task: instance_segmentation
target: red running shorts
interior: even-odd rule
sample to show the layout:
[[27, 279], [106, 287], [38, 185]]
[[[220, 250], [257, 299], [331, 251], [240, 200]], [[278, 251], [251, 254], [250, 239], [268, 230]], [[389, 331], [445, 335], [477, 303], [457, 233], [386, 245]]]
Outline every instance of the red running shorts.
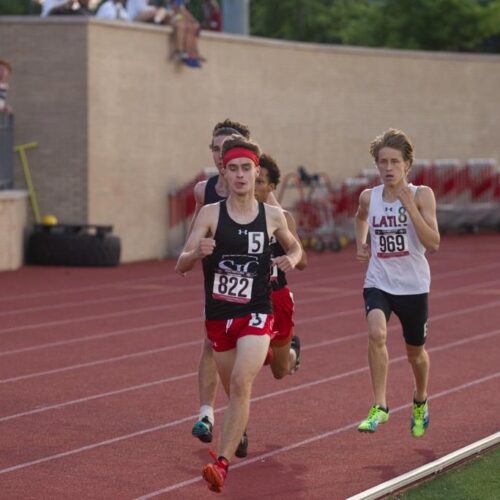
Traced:
[[258, 335], [256, 336], [268, 335], [273, 339], [273, 325], [274, 319], [273, 315], [261, 313], [253, 313], [242, 317], [224, 320], [205, 320], [205, 325], [208, 339], [212, 342], [213, 349], [217, 352], [224, 352], [235, 348], [237, 343], [238, 339], [248, 335]]

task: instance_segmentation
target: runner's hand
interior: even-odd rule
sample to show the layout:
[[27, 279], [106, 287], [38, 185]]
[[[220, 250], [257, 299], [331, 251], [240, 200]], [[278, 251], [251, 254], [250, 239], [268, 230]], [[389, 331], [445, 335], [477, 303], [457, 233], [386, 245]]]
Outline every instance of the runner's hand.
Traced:
[[368, 262], [370, 258], [370, 252], [369, 245], [365, 243], [360, 246], [362, 247], [358, 247], [356, 255], [356, 260], [360, 262]]
[[216, 243], [214, 239], [212, 238], [201, 238], [200, 242], [199, 243], [197, 251], [199, 256], [204, 257], [212, 254], [214, 250]]
[[412, 205], [413, 203], [414, 205], [414, 196], [412, 191], [408, 186], [404, 186], [397, 194], [397, 196], [406, 210], [409, 210]]
[[277, 266], [280, 270], [286, 273], [294, 269], [295, 267], [292, 262], [290, 258], [286, 255], [282, 255], [284, 256], [279, 256], [273, 259], [272, 260], [272, 264]]

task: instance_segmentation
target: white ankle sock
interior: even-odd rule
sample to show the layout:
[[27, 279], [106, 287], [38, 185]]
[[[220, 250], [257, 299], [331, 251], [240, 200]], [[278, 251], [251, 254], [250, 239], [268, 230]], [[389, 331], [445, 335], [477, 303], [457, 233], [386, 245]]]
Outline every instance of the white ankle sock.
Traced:
[[202, 405], [200, 408], [200, 415], [199, 419], [201, 420], [205, 417], [207, 417], [211, 424], [214, 425], [215, 420], [214, 419], [214, 408], [208, 405]]

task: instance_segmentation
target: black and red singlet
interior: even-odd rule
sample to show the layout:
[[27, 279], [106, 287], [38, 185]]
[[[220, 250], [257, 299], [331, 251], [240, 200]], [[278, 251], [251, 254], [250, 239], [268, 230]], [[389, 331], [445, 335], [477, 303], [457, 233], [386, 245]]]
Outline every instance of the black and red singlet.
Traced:
[[218, 223], [214, 237], [216, 244], [213, 254], [204, 259], [205, 294], [205, 314], [207, 320], [224, 320], [244, 316], [251, 313], [272, 314], [272, 308], [270, 298], [271, 288], [270, 283], [271, 261], [271, 252], [267, 230], [265, 209], [263, 203], [258, 204], [259, 209], [257, 217], [248, 224], [238, 224], [230, 218], [227, 210], [226, 201], [221, 201]]

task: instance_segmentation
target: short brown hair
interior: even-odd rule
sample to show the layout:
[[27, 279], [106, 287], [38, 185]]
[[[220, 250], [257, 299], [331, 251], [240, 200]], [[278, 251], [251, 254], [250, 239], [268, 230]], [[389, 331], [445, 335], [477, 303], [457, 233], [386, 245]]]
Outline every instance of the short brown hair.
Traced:
[[261, 151], [260, 147], [256, 142], [251, 139], [247, 139], [239, 135], [233, 134], [224, 141], [222, 145], [222, 156], [224, 156], [226, 152], [234, 148], [239, 147], [247, 149], [253, 152], [259, 157], [261, 156]]
[[370, 145], [370, 152], [376, 163], [378, 160], [378, 155], [381, 149], [385, 147], [389, 147], [401, 151], [404, 161], [408, 161], [410, 166], [412, 165], [414, 158], [414, 150], [410, 139], [405, 133], [398, 129], [390, 128], [381, 135], [375, 138]]
[[263, 153], [259, 159], [259, 163], [261, 167], [267, 169], [269, 182], [277, 186], [280, 181], [280, 171], [277, 163], [274, 158], [267, 154]]
[[216, 124], [213, 130], [212, 136], [215, 137], [222, 135], [239, 134], [247, 139], [251, 138], [250, 137], [250, 130], [246, 125], [229, 119], [225, 119], [225, 120]]

